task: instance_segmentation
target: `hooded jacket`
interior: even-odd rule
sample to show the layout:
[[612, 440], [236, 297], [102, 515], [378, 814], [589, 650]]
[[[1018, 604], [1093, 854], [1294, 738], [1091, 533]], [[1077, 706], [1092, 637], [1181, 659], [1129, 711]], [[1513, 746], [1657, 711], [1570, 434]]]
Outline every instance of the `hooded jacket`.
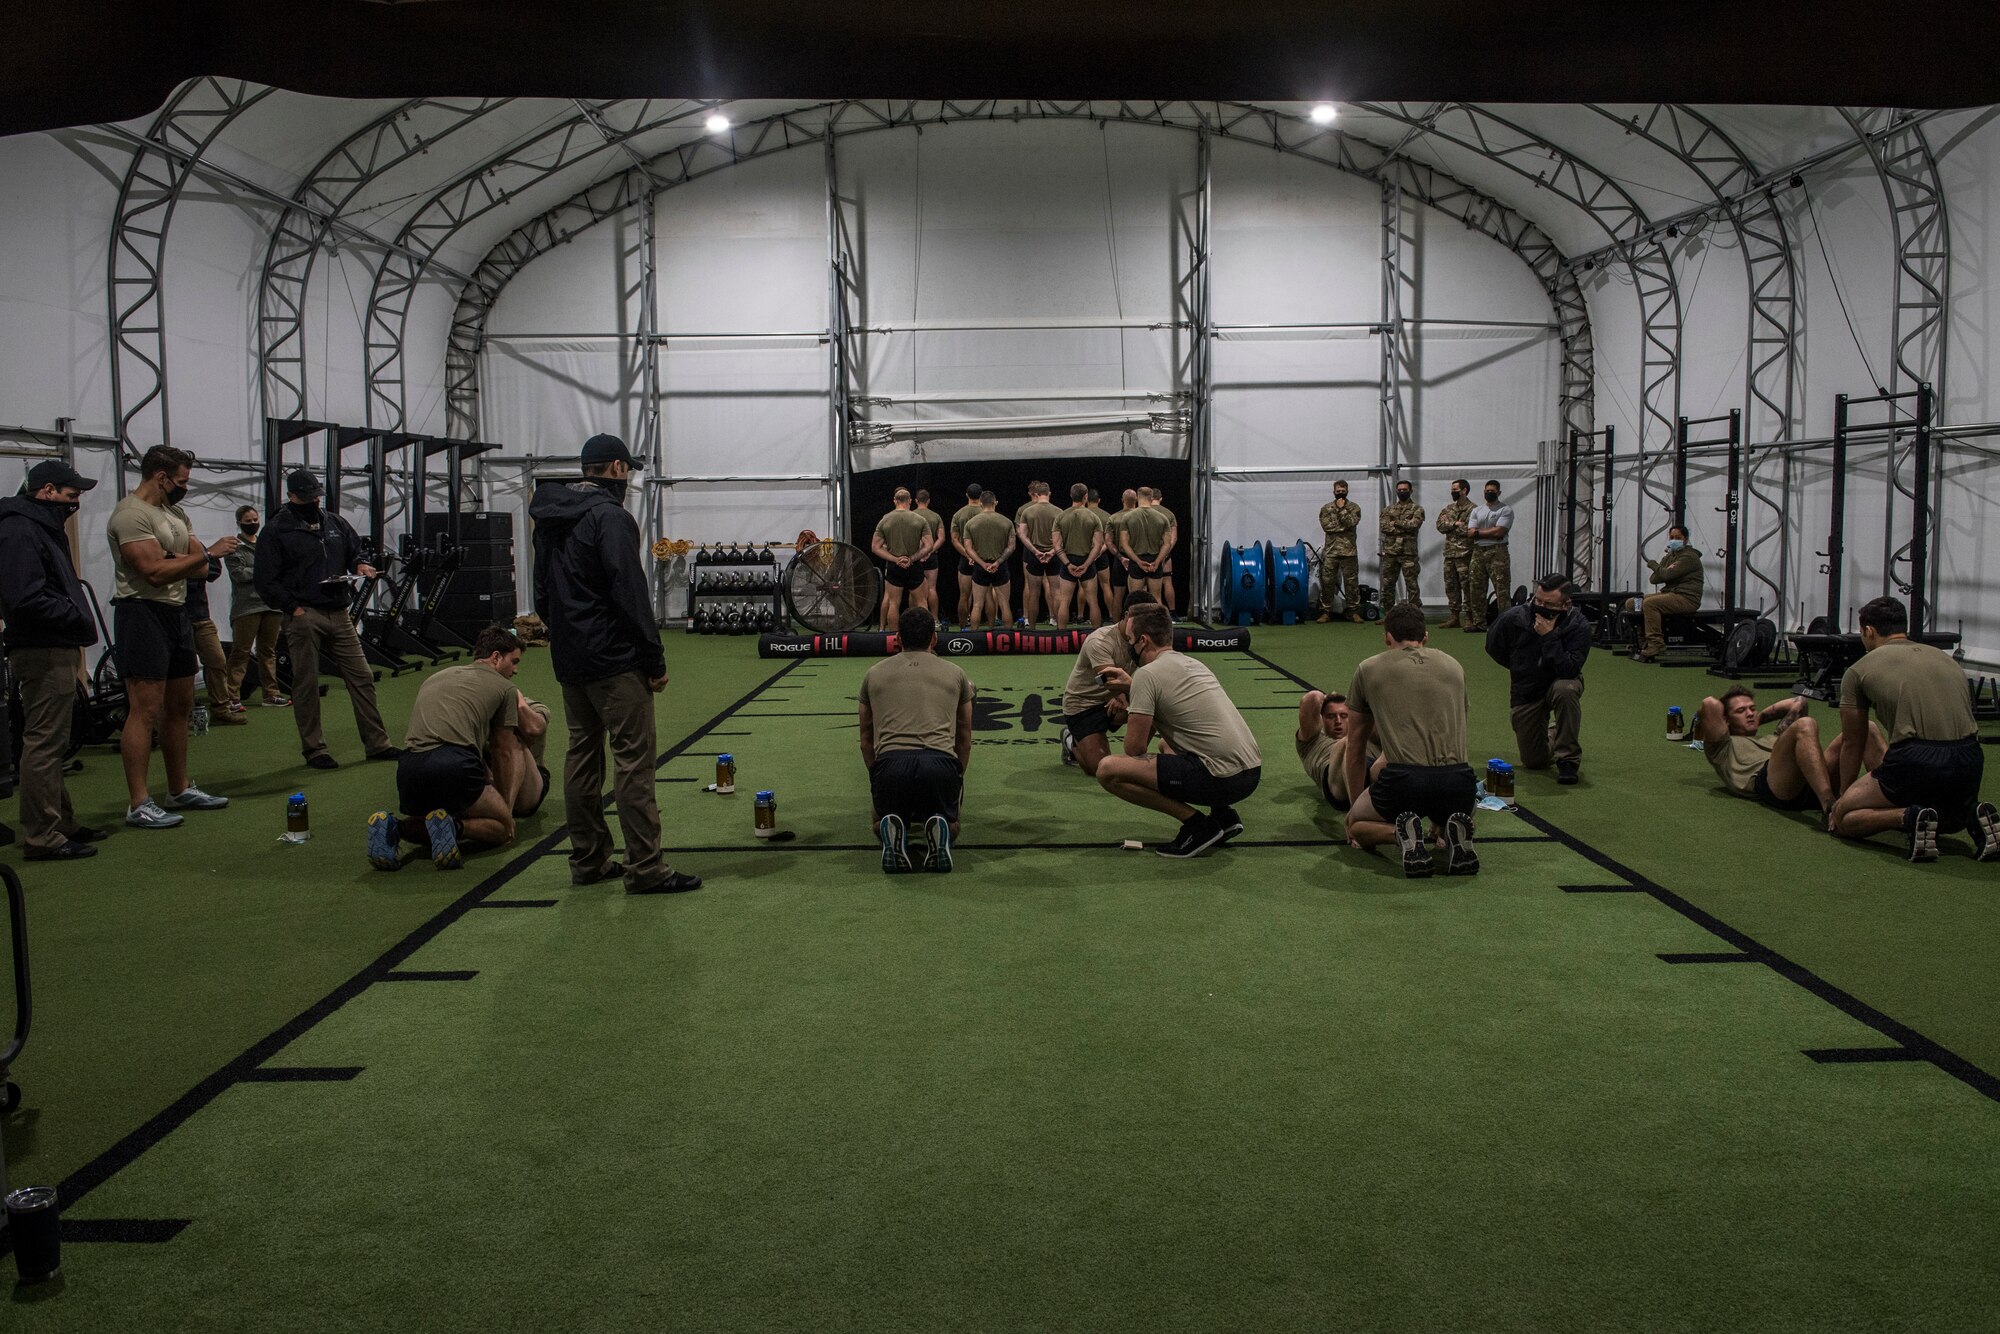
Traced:
[[534, 597], [536, 611], [549, 626], [551, 663], [559, 683], [580, 685], [635, 671], [652, 681], [666, 674], [665, 658], [641, 560], [641, 539], [637, 523], [601, 484], [588, 482], [543, 485], [528, 510], [535, 524]]
[[351, 525], [339, 515], [322, 509], [316, 526], [310, 526], [288, 502], [273, 517], [256, 544], [255, 575], [256, 590], [267, 606], [288, 616], [301, 606], [323, 609], [345, 609], [351, 596], [345, 585], [328, 583], [352, 572], [361, 555], [360, 539]]
[[1487, 633], [1486, 648], [1490, 657], [1510, 671], [1510, 705], [1517, 705], [1542, 700], [1557, 680], [1580, 678], [1590, 649], [1591, 623], [1575, 606], [1559, 615], [1551, 632], [1543, 636], [1535, 631], [1535, 609], [1531, 603], [1508, 607], [1493, 622]]
[[1705, 583], [1701, 552], [1691, 546], [1684, 546], [1678, 550], [1667, 553], [1659, 559], [1646, 561], [1651, 569], [1649, 581], [1660, 586], [1660, 592], [1685, 596], [1699, 603], [1702, 597]]
[[0, 613], [5, 617], [7, 642], [12, 648], [87, 647], [98, 641], [91, 606], [73, 564], [63, 522], [53, 510], [28, 496], [0, 498]]

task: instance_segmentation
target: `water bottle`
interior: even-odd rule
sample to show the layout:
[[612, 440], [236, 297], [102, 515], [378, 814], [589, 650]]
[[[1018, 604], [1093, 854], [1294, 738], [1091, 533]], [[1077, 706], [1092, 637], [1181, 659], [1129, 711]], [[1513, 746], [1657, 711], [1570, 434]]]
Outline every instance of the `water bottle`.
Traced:
[[718, 794], [733, 794], [735, 787], [736, 769], [733, 754], [718, 754], [716, 766], [716, 790]]
[[287, 798], [286, 811], [286, 829], [283, 838], [284, 842], [298, 844], [310, 840], [308, 801], [305, 792], [299, 791]]
[[189, 719], [190, 734], [196, 736], [206, 735], [210, 727], [210, 718], [209, 711], [206, 705], [197, 705], [192, 709]]
[[1685, 740], [1685, 724], [1681, 707], [1673, 706], [1667, 709], [1666, 730], [1666, 740], [1678, 742]]
[[756, 793], [755, 800], [753, 833], [760, 838], [770, 838], [776, 833], [775, 794], [774, 790], [763, 790]]

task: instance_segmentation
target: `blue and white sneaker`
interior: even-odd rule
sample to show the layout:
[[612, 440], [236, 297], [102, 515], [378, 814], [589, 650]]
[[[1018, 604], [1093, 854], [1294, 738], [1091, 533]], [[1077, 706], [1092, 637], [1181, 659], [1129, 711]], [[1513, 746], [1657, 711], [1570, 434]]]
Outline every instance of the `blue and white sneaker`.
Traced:
[[393, 871], [400, 870], [401, 862], [398, 820], [392, 812], [384, 810], [373, 813], [368, 820], [367, 854], [370, 865], [379, 870]]
[[176, 794], [170, 794], [167, 803], [177, 810], [220, 810], [228, 807], [230, 799], [209, 794], [190, 783], [188, 787]]
[[138, 806], [129, 808], [125, 820], [126, 826], [144, 829], [163, 829], [177, 826], [183, 823], [183, 817], [163, 810], [157, 802], [149, 799]]
[[1060, 737], [1062, 761], [1064, 765], [1073, 767], [1077, 766], [1078, 762], [1075, 756], [1075, 739], [1069, 727], [1065, 725], [1061, 731]]
[[424, 821], [434, 863], [439, 870], [458, 870], [463, 864], [463, 857], [458, 844], [458, 830], [456, 820], [441, 808], [428, 813]]
[[880, 837], [883, 872], [890, 874], [908, 872], [914, 869], [908, 854], [906, 825], [901, 816], [891, 814], [883, 816], [878, 825], [878, 833]]
[[922, 868], [928, 872], [948, 873], [953, 869], [952, 850], [952, 836], [949, 821], [941, 815], [933, 815], [925, 821], [926, 849]]

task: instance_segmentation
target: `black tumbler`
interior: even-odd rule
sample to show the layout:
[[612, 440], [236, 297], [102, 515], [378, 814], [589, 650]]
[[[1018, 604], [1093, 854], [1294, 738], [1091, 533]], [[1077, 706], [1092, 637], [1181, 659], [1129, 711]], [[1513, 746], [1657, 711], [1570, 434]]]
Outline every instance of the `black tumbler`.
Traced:
[[55, 1187], [28, 1187], [9, 1192], [4, 1201], [19, 1280], [25, 1283], [39, 1283], [56, 1277], [60, 1270], [60, 1235], [58, 1193]]

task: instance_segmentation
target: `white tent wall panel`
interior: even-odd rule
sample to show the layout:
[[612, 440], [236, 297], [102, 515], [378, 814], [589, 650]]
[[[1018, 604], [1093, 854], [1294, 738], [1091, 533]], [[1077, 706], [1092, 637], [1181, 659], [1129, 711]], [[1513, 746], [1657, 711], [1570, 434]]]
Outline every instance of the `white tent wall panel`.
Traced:
[[383, 254], [378, 250], [349, 245], [321, 252], [314, 265], [307, 292], [302, 328], [304, 338], [306, 418], [359, 426], [365, 422], [367, 410], [366, 359], [363, 333], [370, 291]]

